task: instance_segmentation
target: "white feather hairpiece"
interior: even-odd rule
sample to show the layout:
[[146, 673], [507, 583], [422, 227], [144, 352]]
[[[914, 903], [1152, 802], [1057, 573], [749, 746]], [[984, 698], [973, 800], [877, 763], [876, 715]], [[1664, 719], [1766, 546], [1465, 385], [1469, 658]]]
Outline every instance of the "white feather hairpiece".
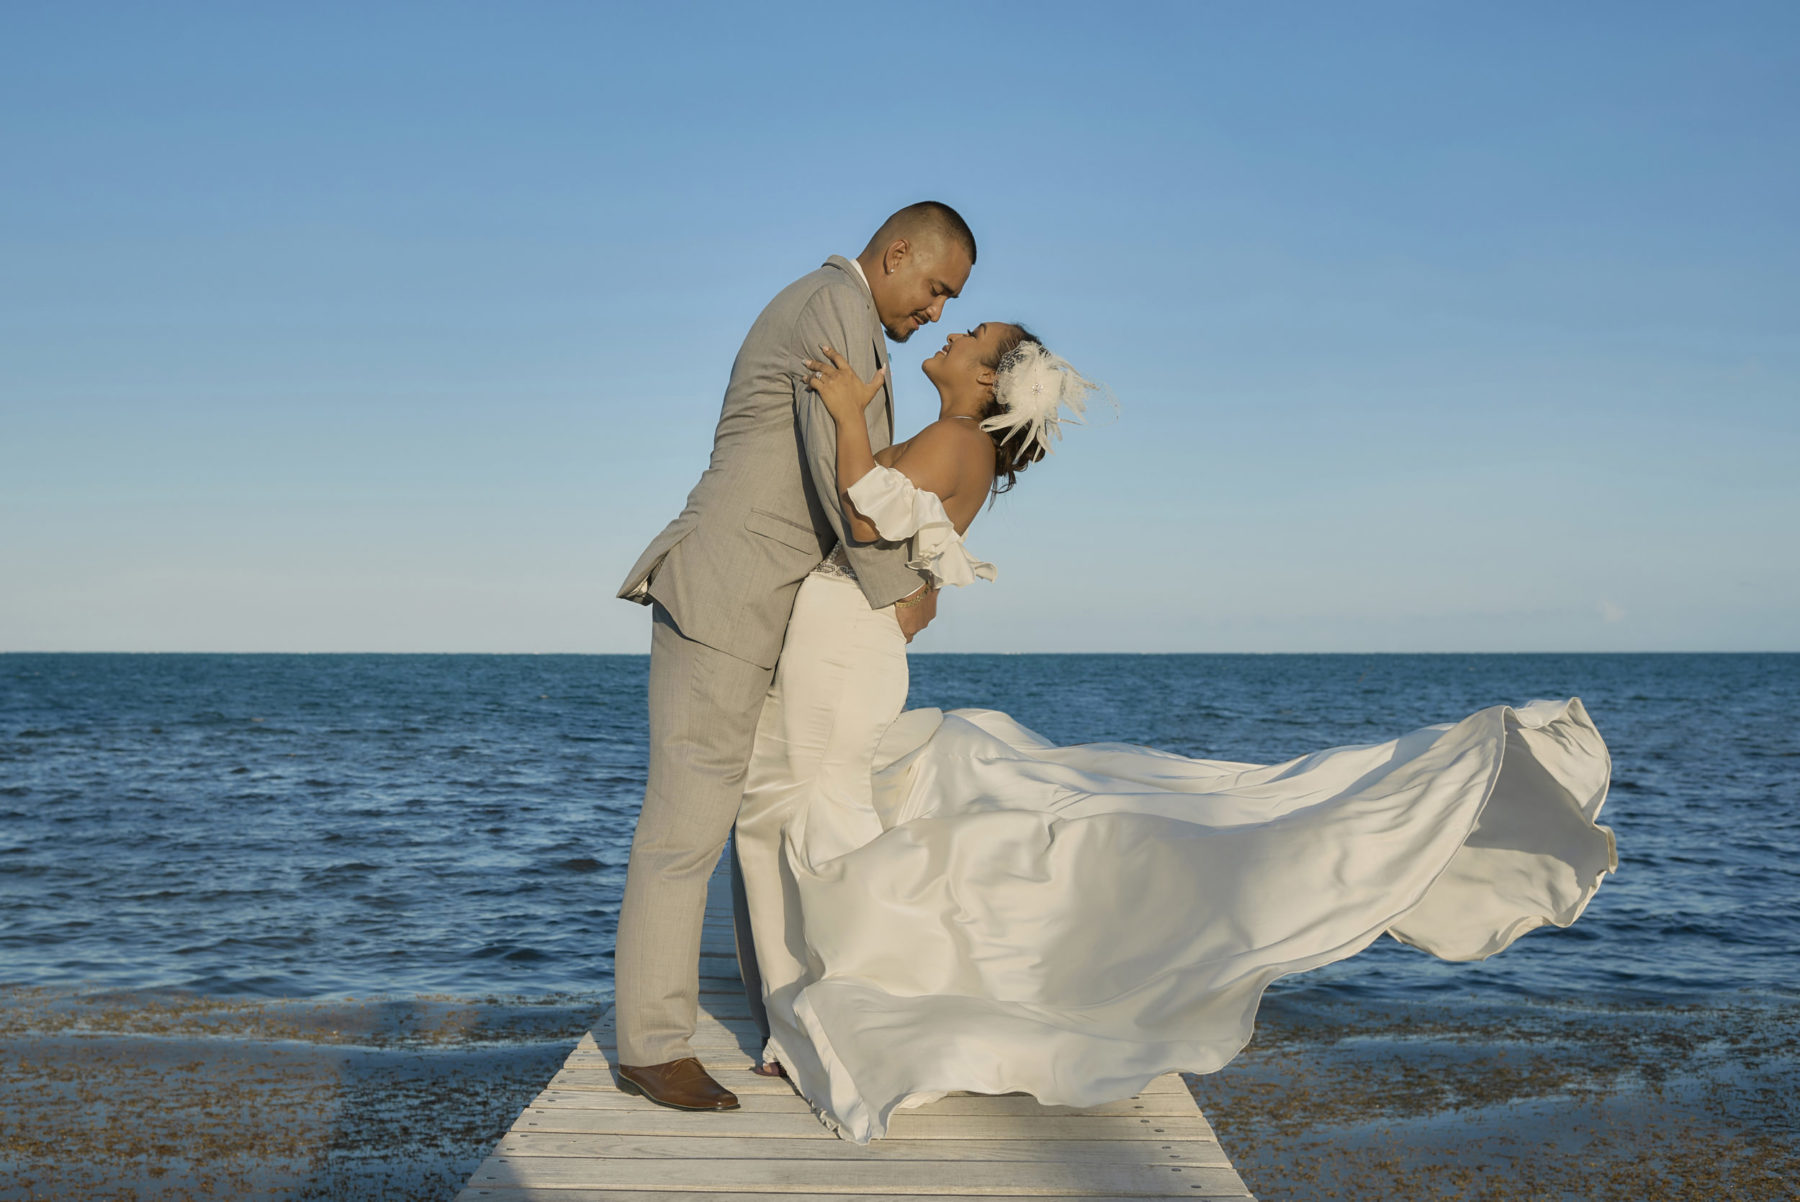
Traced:
[[1106, 392], [1103, 386], [1082, 376], [1065, 360], [1033, 341], [1025, 341], [1004, 357], [998, 369], [994, 395], [1002, 411], [980, 424], [983, 431], [1003, 431], [1008, 439], [1019, 430], [1026, 430], [1024, 446], [1037, 445], [1046, 455], [1053, 452], [1052, 442], [1061, 438], [1060, 424], [1065, 420], [1081, 425], [1089, 393]]

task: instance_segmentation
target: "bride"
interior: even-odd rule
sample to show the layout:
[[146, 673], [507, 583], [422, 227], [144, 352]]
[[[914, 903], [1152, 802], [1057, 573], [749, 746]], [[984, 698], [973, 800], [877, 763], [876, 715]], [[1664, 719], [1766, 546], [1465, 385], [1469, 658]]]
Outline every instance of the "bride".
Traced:
[[[769, 1030], [762, 1072], [786, 1074], [828, 1127], [859, 1144], [884, 1135], [892, 1112], [958, 1091], [1031, 1094], [1047, 1105], [1089, 1106], [1129, 1096], [1167, 1071], [1215, 1072], [1247, 1044], [1261, 993], [1274, 978], [1349, 957], [1385, 933], [1447, 960], [1485, 959], [1537, 925], [1572, 923], [1616, 864], [1612, 831], [1595, 823], [1611, 776], [1607, 748], [1578, 699], [1495, 706], [1379, 744], [1326, 749], [1274, 766], [1195, 759], [1119, 743], [1056, 747], [995, 710], [907, 711], [906, 641], [890, 611], [869, 609], [840, 546], [801, 585], [756, 737], [735, 834]], [[982, 505], [1040, 457], [1095, 387], [1019, 325], [991, 321], [950, 339], [923, 367], [940, 396], [940, 417], [912, 438], [872, 456], [862, 412], [882, 383], [862, 381], [830, 347], [809, 381], [836, 421], [839, 498], [857, 540], [913, 541], [914, 564], [942, 586], [996, 578], [962, 541]]]

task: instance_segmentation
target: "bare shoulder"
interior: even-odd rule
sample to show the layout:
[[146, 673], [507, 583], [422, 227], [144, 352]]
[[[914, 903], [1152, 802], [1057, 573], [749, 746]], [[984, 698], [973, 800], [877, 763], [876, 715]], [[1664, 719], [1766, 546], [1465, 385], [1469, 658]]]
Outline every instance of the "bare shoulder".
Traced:
[[958, 418], [943, 418], [928, 424], [908, 441], [911, 446], [937, 455], [986, 463], [992, 456], [992, 444], [988, 434], [980, 429], [978, 423]]
[[936, 494], [946, 502], [956, 496], [985, 494], [993, 472], [993, 453], [991, 440], [975, 423], [958, 419], [943, 419], [926, 426], [904, 444], [904, 448], [891, 465], [921, 487]]
[[913, 483], [946, 499], [984, 480], [983, 473], [991, 473], [992, 454], [990, 441], [972, 423], [958, 420], [940, 420], [929, 425], [897, 447], [898, 452], [888, 464], [908, 477]]

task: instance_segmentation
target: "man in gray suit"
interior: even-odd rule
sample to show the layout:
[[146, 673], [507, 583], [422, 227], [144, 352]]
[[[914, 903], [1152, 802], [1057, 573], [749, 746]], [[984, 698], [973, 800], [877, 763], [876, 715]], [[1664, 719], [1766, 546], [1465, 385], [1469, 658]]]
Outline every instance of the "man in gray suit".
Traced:
[[[882, 331], [898, 343], [940, 316], [947, 300], [960, 294], [976, 258], [975, 238], [953, 208], [924, 201], [891, 215], [854, 261], [837, 256], [780, 292], [755, 320], [732, 366], [709, 464], [678, 517], [656, 537], [629, 573], [619, 595], [654, 606], [649, 695], [650, 758], [646, 794], [634, 836], [616, 943], [616, 1030], [621, 1086], [665, 1105], [694, 1110], [736, 1109], [737, 1099], [706, 1073], [689, 1048], [696, 1021], [699, 949], [707, 883], [736, 819], [755, 730], [800, 583], [840, 539], [871, 608], [891, 607], [908, 640], [935, 615], [935, 594], [922, 574], [908, 567], [910, 544], [860, 543], [848, 538], [836, 478], [836, 429], [820, 397], [808, 388], [803, 361], [832, 346], [867, 380], [888, 363]], [[741, 889], [736, 892], [739, 960], [753, 1008], [760, 1014], [760, 992]], [[883, 402], [866, 410], [871, 445], [878, 450], [893, 442], [891, 379]]]

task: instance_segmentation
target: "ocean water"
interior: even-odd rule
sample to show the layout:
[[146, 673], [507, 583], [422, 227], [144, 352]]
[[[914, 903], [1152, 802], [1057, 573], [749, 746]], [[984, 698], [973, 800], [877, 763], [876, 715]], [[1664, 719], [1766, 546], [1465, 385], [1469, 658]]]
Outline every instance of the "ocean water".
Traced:
[[[194, 991], [224, 997], [332, 998], [432, 994], [469, 998], [609, 993], [614, 927], [646, 759], [645, 657], [573, 656], [0, 654], [0, 985]], [[1484, 964], [1444, 964], [1390, 941], [1285, 985], [1377, 1002], [1473, 995], [1494, 1002], [1604, 1001], [1672, 1006], [1800, 999], [1800, 654], [1529, 655], [922, 655], [913, 658], [912, 706], [1002, 708], [1057, 742], [1126, 741], [1209, 758], [1275, 763], [1326, 746], [1375, 742], [1496, 703], [1581, 696], [1612, 750], [1615, 779], [1601, 819], [1616, 830], [1621, 866], [1573, 929], [1536, 931]]]

